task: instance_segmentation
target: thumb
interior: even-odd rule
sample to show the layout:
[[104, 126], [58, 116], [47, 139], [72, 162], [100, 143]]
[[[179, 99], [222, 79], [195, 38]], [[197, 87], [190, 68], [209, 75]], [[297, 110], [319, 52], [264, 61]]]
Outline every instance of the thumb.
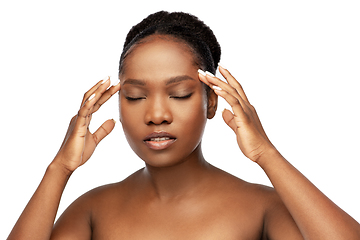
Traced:
[[228, 109], [224, 109], [222, 113], [222, 116], [226, 124], [235, 132], [236, 132], [237, 127], [235, 121], [233, 113], [229, 110]]
[[93, 134], [96, 145], [104, 138], [114, 129], [115, 125], [115, 120], [111, 119], [106, 121], [105, 121]]

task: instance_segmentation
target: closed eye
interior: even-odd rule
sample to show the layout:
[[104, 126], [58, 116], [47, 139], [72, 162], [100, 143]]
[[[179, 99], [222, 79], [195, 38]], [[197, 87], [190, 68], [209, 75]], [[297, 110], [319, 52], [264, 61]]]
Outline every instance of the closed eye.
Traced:
[[137, 101], [138, 100], [145, 99], [145, 97], [134, 97], [136, 98], [127, 96], [125, 98], [129, 101]]
[[182, 99], [187, 99], [191, 97], [193, 93], [188, 94], [183, 96], [169, 96], [172, 98], [181, 100]]

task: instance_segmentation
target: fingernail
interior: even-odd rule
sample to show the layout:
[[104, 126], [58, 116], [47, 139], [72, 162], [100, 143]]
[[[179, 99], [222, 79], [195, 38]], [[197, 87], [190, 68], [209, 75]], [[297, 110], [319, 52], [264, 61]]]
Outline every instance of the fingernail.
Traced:
[[224, 108], [222, 112], [222, 114], [226, 111], [228, 111], [233, 114], [234, 113], [230, 110], [226, 108]]
[[114, 123], [115, 125], [116, 123], [116, 122], [113, 118], [112, 120]]
[[223, 90], [219, 87], [214, 85], [213, 84], [212, 89], [217, 90]]
[[198, 68], [198, 73], [199, 73], [204, 76], [206, 76], [206, 74], [203, 70], [199, 69]]
[[108, 80], [110, 79], [110, 76], [108, 76], [102, 79], [102, 84], [103, 84]]
[[210, 72], [206, 71], [206, 74], [212, 77], [216, 77]]
[[218, 63], [219, 66], [224, 69], [228, 69], [225, 67], [226, 66], [221, 63]]
[[120, 80], [118, 79], [111, 82], [113, 83], [112, 86], [116, 86], [117, 85], [120, 83]]
[[92, 94], [88, 99], [88, 101], [92, 100], [95, 96], [95, 94]]

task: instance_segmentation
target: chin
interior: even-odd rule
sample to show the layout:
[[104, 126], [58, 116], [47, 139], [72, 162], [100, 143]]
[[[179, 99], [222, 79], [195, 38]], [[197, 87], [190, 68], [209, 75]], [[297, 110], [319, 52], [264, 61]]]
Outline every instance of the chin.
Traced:
[[138, 154], [139, 157], [144, 161], [147, 166], [162, 168], [170, 167], [178, 165], [186, 161], [186, 157], [184, 156], [179, 156], [179, 154], [174, 154], [170, 152], [172, 151], [164, 151], [160, 152], [156, 152], [151, 154]]
[[199, 141], [194, 147], [180, 148], [176, 149], [171, 147], [167, 149], [159, 151], [149, 149], [145, 149], [145, 151], [135, 151], [133, 147], [133, 149], [135, 152], [145, 163], [148, 166], [159, 168], [165, 168], [180, 165], [185, 162], [189, 161], [198, 157], [201, 147], [201, 142]]

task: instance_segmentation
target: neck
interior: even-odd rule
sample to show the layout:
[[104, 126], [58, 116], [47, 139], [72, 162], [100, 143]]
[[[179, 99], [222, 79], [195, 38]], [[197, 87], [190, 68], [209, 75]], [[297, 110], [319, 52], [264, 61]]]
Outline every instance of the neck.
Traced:
[[204, 177], [211, 165], [204, 160], [201, 149], [200, 144], [197, 149], [185, 160], [178, 164], [174, 166], [164, 167], [155, 167], [147, 165], [144, 170], [145, 175], [150, 187], [154, 192], [156, 197], [157, 197], [161, 200], [169, 200], [179, 198], [179, 197], [191, 194], [197, 191], [197, 190], [201, 185], [204, 179]]

